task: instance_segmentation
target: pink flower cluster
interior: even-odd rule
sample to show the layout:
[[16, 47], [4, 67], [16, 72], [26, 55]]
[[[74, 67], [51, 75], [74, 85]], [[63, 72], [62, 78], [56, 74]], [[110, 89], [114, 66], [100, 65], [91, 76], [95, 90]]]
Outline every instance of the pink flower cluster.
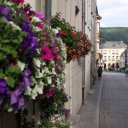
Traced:
[[44, 47], [42, 49], [42, 58], [41, 56], [42, 60], [53, 60], [54, 58], [52, 51], [48, 48]]
[[11, 1], [17, 4], [23, 4], [24, 2], [24, 0], [13, 0]]
[[45, 17], [43, 13], [39, 12], [35, 12], [36, 16], [41, 20], [43, 20]]
[[55, 92], [55, 87], [51, 87], [47, 93], [46, 96], [48, 97], [52, 97]]

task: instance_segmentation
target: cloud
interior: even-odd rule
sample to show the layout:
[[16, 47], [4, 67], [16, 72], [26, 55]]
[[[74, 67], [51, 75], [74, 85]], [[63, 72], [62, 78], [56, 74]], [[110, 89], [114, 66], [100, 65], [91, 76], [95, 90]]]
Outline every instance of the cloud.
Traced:
[[105, 24], [105, 26], [123, 26], [121, 27], [125, 26], [128, 27], [128, 13], [127, 15], [128, 9], [128, 0], [98, 0], [98, 7], [99, 15], [103, 16], [102, 17], [102, 22], [101, 26]]
[[100, 25], [102, 27], [109, 27], [103, 22], [101, 22]]

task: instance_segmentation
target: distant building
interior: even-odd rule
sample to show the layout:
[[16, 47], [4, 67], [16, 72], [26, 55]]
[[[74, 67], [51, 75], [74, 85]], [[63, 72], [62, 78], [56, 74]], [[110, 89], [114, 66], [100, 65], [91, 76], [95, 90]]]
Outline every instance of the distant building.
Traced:
[[100, 29], [99, 31], [100, 27], [100, 20], [103, 18], [98, 14], [98, 10], [96, 7], [96, 22], [97, 26], [96, 37], [96, 66], [98, 66], [100, 62], [102, 56], [101, 55], [99, 52], [99, 48], [100, 38]]
[[121, 54], [121, 61], [122, 59], [121, 63], [122, 67], [128, 68], [128, 46], [125, 51]]
[[123, 41], [106, 41], [105, 43], [100, 45], [99, 51], [102, 55], [103, 56], [100, 64], [102, 64], [100, 65], [107, 69], [110, 68], [114, 68], [112, 69], [118, 68], [125, 67], [126, 59], [125, 54], [126, 48], [127, 50], [127, 46], [124, 42], [123, 44]]

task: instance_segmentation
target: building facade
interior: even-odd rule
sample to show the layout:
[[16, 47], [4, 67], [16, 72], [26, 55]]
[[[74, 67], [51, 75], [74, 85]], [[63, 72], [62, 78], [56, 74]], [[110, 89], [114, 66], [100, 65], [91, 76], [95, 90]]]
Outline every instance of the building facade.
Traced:
[[124, 41], [106, 41], [105, 43], [100, 45], [100, 49], [99, 49], [101, 54], [102, 54], [103, 57], [101, 63], [102, 66], [107, 69], [112, 68], [120, 68], [125, 66], [125, 50], [127, 49], [127, 45], [124, 43], [122, 42]]
[[98, 13], [98, 9], [96, 7], [97, 17], [96, 15], [97, 26], [96, 39], [96, 66], [98, 67], [101, 59], [102, 57], [99, 51], [100, 35], [100, 21], [102, 18]]
[[[95, 64], [96, 54], [95, 55], [96, 46], [96, 0], [38, 0], [38, 3], [37, 0], [26, 0], [26, 2], [29, 2], [35, 10], [37, 10], [45, 13], [46, 17], [50, 23], [50, 18], [59, 12], [61, 13], [61, 17], [63, 18], [73, 26], [78, 30], [76, 31], [82, 31], [88, 35], [89, 40], [93, 43], [92, 46], [92, 52], [87, 55], [84, 57], [78, 60], [73, 61], [66, 65], [66, 83], [65, 88], [67, 93], [71, 98], [67, 104], [66, 105], [67, 108], [70, 109], [71, 114], [77, 114], [82, 104], [82, 101], [84, 101], [88, 92], [90, 89], [90, 85], [92, 84], [92, 80], [95, 68]], [[76, 8], [78, 9], [78, 13], [76, 15]]]

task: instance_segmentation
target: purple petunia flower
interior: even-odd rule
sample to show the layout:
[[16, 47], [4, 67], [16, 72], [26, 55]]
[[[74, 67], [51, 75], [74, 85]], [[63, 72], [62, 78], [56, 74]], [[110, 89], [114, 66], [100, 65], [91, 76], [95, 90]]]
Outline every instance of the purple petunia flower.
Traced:
[[4, 97], [0, 96], [0, 106], [3, 102], [3, 98]]
[[46, 115], [46, 113], [45, 112], [41, 112], [40, 114], [41, 118], [45, 117]]
[[62, 36], [60, 35], [62, 34], [58, 33], [57, 32], [56, 37], [60, 38]]
[[31, 72], [28, 68], [26, 70], [25, 68], [24, 75], [25, 76], [30, 76]]
[[5, 16], [9, 21], [10, 17], [10, 11], [7, 7], [1, 6], [0, 7], [0, 16]]
[[36, 45], [37, 47], [38, 43], [35, 37], [27, 36], [26, 38], [25, 36], [22, 42], [22, 45], [23, 47], [28, 49], [32, 54], [37, 54]]
[[32, 82], [30, 78], [28, 77], [24, 77], [24, 86], [26, 87], [30, 86]]
[[6, 79], [0, 79], [0, 95], [5, 93], [7, 89], [7, 84], [5, 80]]
[[24, 105], [25, 103], [23, 98], [19, 98], [18, 105], [18, 109], [21, 109]]
[[12, 91], [11, 97], [10, 101], [11, 99], [11, 105], [13, 105], [17, 103], [18, 102], [18, 98], [20, 95], [19, 91], [17, 90], [13, 92]]
[[32, 82], [30, 78], [31, 71], [27, 68], [24, 72], [23, 81], [24, 83], [23, 87], [24, 85], [25, 89], [29, 86], [30, 86]]
[[27, 32], [30, 36], [34, 36], [34, 34], [31, 28], [31, 26], [30, 22], [29, 22], [25, 20], [22, 21], [22, 26], [21, 27], [23, 31]]
[[15, 106], [15, 108], [19, 110], [20, 109], [24, 106], [24, 100], [21, 96], [21, 93], [24, 93], [19, 91], [21, 90], [18, 88], [17, 90], [11, 93], [11, 95], [10, 99], [11, 105]]
[[31, 82], [30, 75], [31, 75], [31, 71], [27, 68], [26, 68], [23, 74], [23, 79], [20, 83], [19, 81], [19, 86], [18, 87], [15, 91], [11, 92], [10, 93], [10, 104], [14, 106], [15, 109], [17, 109], [16, 112], [24, 106], [24, 98], [23, 100], [22, 96], [25, 90], [29, 85], [30, 87]]

